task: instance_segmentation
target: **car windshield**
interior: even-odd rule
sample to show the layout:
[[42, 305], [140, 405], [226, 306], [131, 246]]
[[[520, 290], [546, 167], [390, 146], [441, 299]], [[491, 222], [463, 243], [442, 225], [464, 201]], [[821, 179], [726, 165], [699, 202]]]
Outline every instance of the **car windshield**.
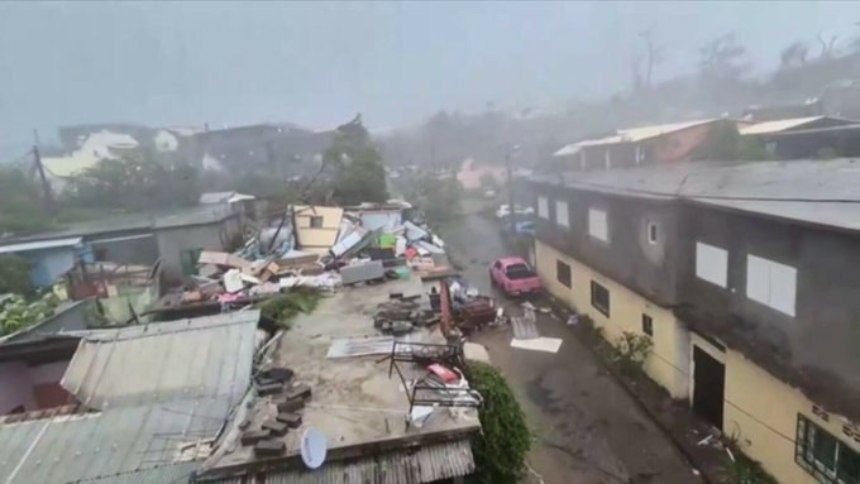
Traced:
[[506, 268], [505, 272], [508, 278], [513, 279], [523, 279], [533, 277], [536, 275], [529, 266], [523, 263], [518, 263], [510, 265]]

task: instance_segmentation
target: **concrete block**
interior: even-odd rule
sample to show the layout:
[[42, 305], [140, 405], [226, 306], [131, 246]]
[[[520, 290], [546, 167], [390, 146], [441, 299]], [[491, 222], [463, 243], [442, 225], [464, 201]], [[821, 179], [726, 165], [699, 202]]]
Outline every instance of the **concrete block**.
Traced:
[[375, 280], [384, 278], [385, 270], [381, 261], [372, 261], [367, 263], [358, 265], [346, 266], [341, 268], [340, 272], [343, 284], [346, 285]]

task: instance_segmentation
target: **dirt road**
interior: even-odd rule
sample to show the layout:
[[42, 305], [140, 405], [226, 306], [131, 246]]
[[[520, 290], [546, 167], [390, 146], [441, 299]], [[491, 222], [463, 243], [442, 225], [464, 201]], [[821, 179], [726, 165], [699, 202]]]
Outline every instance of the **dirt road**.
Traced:
[[[536, 438], [528, 460], [533, 472], [529, 482], [597, 484], [636, 483], [685, 484], [698, 482], [689, 465], [660, 431], [615, 381], [601, 369], [589, 350], [578, 341], [570, 329], [550, 315], [539, 314], [538, 327], [540, 335], [561, 338], [564, 342], [556, 354], [510, 348], [511, 330], [507, 328], [481, 333], [472, 339], [487, 346], [493, 362], [503, 372], [524, 409]], [[444, 234], [452, 258], [463, 265], [463, 276], [484, 293], [492, 291], [487, 274], [489, 265], [495, 258], [508, 254], [492, 221], [478, 214], [468, 214], [462, 224]], [[505, 305], [514, 306], [514, 302], [506, 301]]]

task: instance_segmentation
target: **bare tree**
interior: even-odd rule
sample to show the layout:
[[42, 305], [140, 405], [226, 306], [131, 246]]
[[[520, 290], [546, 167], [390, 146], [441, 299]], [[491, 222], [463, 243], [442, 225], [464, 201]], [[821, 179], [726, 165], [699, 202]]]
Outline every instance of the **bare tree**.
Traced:
[[791, 44], [782, 50], [780, 54], [780, 62], [781, 68], [787, 68], [795, 66], [801, 66], [805, 64], [808, 53], [808, 48], [806, 44], [800, 41], [798, 41]]
[[716, 38], [703, 45], [700, 49], [700, 61], [699, 66], [701, 75], [706, 79], [719, 82], [726, 81], [737, 82], [750, 69], [751, 65], [748, 60], [748, 55], [746, 47], [738, 43], [734, 32]]
[[643, 78], [644, 86], [650, 88], [652, 85], [652, 76], [654, 67], [662, 63], [665, 59], [665, 53], [663, 47], [656, 44], [653, 37], [653, 29], [649, 29], [639, 33], [639, 37], [645, 41], [645, 70]]
[[820, 45], [820, 50], [819, 59], [828, 59], [832, 58], [834, 51], [834, 47], [836, 42], [838, 38], [838, 35], [832, 35], [829, 39], [825, 40], [821, 33], [818, 33], [816, 37]]

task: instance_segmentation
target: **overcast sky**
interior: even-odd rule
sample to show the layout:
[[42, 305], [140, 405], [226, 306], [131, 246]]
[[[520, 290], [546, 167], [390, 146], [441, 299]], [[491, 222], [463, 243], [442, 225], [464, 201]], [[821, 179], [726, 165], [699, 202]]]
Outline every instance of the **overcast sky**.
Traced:
[[637, 46], [637, 32], [652, 26], [668, 57], [657, 73], [660, 78], [693, 69], [698, 45], [708, 39], [735, 30], [759, 66], [775, 64], [780, 48], [797, 39], [809, 40], [814, 53], [816, 32], [839, 33], [844, 40], [852, 36], [860, 13], [860, 3], [742, 2], [596, 3], [489, 3], [281, 3], [177, 2], [48, 3], [14, 2], [0, 4], [0, 160], [29, 141], [32, 128], [38, 126], [46, 138], [57, 125], [84, 122], [121, 121], [159, 125], [219, 125], [283, 120], [322, 129], [346, 120], [359, 110], [370, 127], [385, 128], [414, 123], [438, 109], [480, 110], [490, 101], [501, 107], [547, 107], [571, 100], [605, 96], [630, 84], [630, 59]]

